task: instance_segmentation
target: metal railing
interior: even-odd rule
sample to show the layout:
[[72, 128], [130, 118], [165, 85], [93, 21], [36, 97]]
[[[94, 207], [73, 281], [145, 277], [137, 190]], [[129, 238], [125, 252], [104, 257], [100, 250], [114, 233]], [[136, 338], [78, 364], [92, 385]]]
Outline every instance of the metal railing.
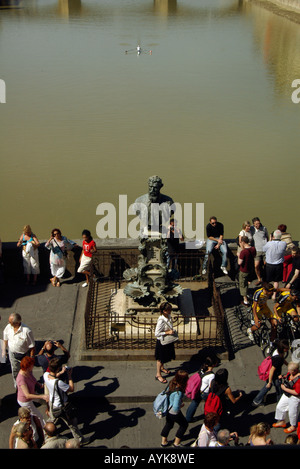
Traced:
[[[93, 350], [154, 350], [156, 344], [155, 329], [158, 315], [152, 315], [150, 311], [147, 315], [127, 315], [117, 309], [113, 301], [119, 291], [125, 283], [122, 279], [124, 270], [137, 265], [139, 249], [126, 249], [116, 250], [98, 250], [93, 257], [92, 275], [94, 279], [90, 282], [85, 311], [85, 329], [86, 349]], [[188, 349], [219, 346], [223, 344], [223, 328], [224, 318], [217, 290], [214, 286], [211, 262], [208, 263], [208, 279], [203, 279], [201, 274], [204, 251], [195, 253], [179, 253], [177, 261], [177, 267], [180, 274], [179, 283], [188, 281], [191, 288], [198, 290], [200, 281], [202, 290], [204, 281], [205, 287], [212, 304], [211, 313], [197, 313], [191, 316], [172, 313], [173, 322], [179, 336], [179, 341], [174, 345], [178, 349]]]

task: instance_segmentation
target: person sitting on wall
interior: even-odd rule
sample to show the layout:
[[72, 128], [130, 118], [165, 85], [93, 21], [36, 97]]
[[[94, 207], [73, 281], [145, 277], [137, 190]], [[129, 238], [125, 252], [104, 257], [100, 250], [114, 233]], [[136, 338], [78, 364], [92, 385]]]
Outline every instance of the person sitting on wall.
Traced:
[[220, 251], [222, 256], [222, 260], [221, 269], [225, 275], [229, 273], [226, 271], [227, 261], [227, 245], [223, 238], [224, 234], [224, 227], [222, 223], [218, 222], [216, 216], [211, 216], [209, 222], [206, 227], [207, 240], [206, 247], [206, 252], [203, 263], [202, 270], [202, 275], [206, 274], [207, 270], [206, 270], [208, 258], [210, 253], [215, 249]]

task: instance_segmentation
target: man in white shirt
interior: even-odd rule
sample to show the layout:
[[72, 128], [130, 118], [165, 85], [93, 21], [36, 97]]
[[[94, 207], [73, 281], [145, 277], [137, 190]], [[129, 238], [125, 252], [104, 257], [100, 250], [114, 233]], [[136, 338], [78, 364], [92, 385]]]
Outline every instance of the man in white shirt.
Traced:
[[[88, 443], [89, 440], [84, 438], [77, 425], [77, 420], [73, 412], [70, 413], [63, 410], [59, 417], [55, 417], [55, 411], [62, 408], [67, 403], [68, 399], [67, 393], [74, 391], [74, 383], [72, 377], [72, 369], [67, 367], [68, 383], [67, 383], [57, 378], [61, 370], [61, 364], [59, 358], [54, 358], [49, 361], [49, 372], [45, 372], [43, 376], [45, 385], [49, 392], [49, 407], [50, 419], [55, 423], [57, 419], [62, 419], [72, 432], [74, 438], [80, 441], [81, 445]], [[55, 387], [55, 383], [57, 380], [57, 387]]]
[[35, 340], [31, 328], [22, 323], [22, 317], [17, 313], [12, 313], [9, 317], [8, 321], [9, 321], [3, 332], [3, 349], [2, 353], [5, 357], [8, 349], [9, 358], [11, 366], [14, 385], [16, 388], [16, 378], [20, 369], [20, 363], [23, 357], [27, 355], [34, 357], [35, 353]]
[[[284, 256], [287, 246], [286, 242], [281, 240], [281, 236], [282, 234], [280, 230], [275, 230], [272, 236], [272, 240], [267, 242], [263, 247], [263, 250], [266, 254], [266, 266], [265, 264], [266, 281], [269, 283], [274, 281], [274, 286], [275, 290], [278, 289], [279, 284], [283, 279], [283, 268]], [[274, 292], [272, 299], [275, 299], [276, 295], [276, 292]]]

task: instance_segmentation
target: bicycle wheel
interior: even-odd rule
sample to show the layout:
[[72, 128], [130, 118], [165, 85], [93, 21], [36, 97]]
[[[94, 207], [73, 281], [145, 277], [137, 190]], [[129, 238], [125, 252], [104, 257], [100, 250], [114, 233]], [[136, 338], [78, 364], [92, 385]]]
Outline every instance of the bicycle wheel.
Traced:
[[272, 352], [272, 347], [270, 343], [270, 334], [269, 330], [266, 326], [261, 328], [262, 329], [261, 332], [260, 336], [261, 340], [261, 345], [260, 345], [262, 352], [264, 356], [265, 357], [269, 356]]

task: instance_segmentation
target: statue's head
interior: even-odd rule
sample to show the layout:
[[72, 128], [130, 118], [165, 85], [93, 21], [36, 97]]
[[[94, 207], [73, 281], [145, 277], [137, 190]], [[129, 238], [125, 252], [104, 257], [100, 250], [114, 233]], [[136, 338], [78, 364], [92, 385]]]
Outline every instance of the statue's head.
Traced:
[[161, 178], [157, 176], [151, 176], [153, 177], [149, 177], [148, 181], [149, 195], [151, 199], [157, 199], [160, 193], [160, 189], [164, 186], [163, 185]]

